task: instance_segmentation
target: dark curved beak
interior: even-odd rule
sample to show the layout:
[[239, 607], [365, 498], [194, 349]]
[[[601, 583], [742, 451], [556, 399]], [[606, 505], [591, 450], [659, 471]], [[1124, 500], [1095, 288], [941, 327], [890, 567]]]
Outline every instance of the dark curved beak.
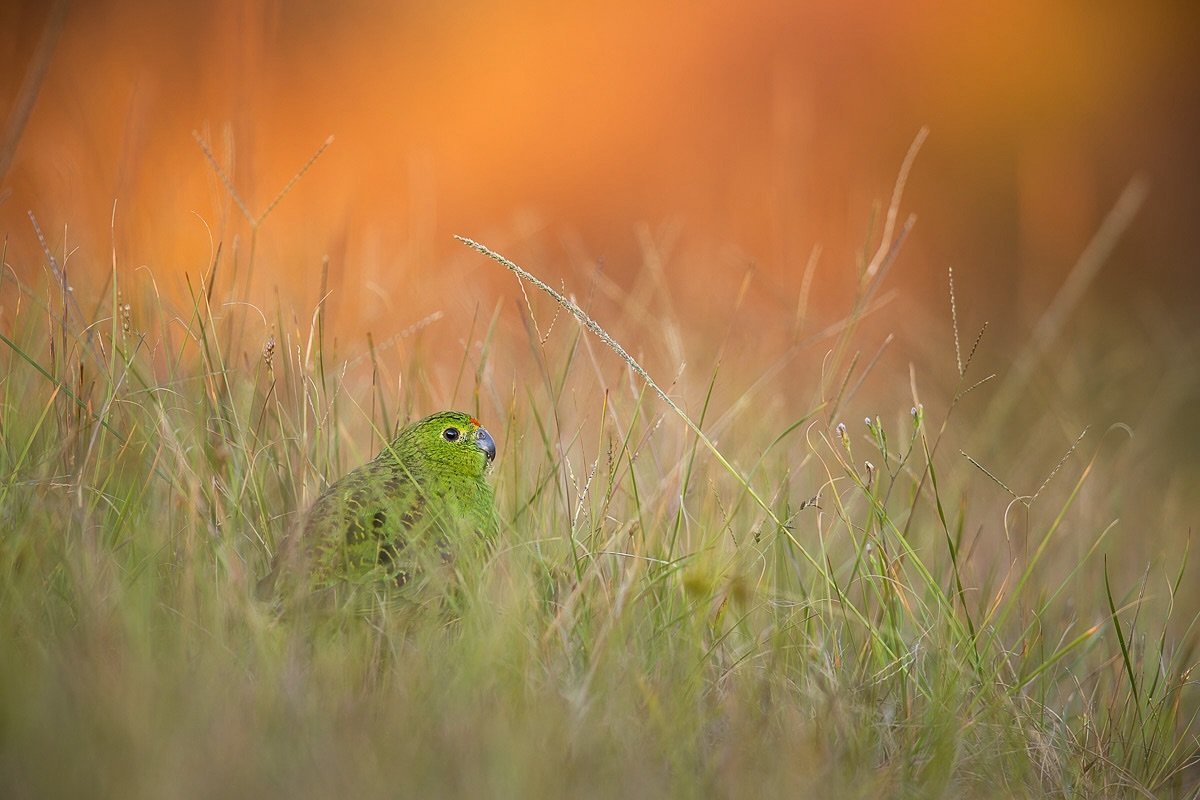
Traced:
[[496, 446], [493, 439], [486, 429], [480, 427], [475, 434], [475, 443], [478, 448], [484, 452], [487, 458], [488, 462], [492, 462], [496, 455]]

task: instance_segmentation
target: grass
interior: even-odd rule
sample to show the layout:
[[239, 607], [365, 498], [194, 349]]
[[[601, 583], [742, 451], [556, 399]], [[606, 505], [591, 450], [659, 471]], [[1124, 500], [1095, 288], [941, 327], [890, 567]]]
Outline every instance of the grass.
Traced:
[[[6, 280], [0, 382], [0, 793], [7, 797], [402, 796], [1200, 797], [1197, 593], [1186, 533], [1161, 521], [1191, 510], [1158, 508], [1132, 473], [1119, 429], [1083, 436], [979, 367], [978, 341], [947, 324], [949, 376], [913, 378], [909, 402], [853, 423], [850, 409], [900, 401], [894, 390], [864, 402], [888, 360], [884, 347], [858, 345], [910, 222], [897, 226], [896, 195], [880, 248], [859, 272], [859, 291], [845, 320], [818, 331], [791, 309], [772, 316], [731, 309], [728, 330], [676, 317], [665, 281], [634, 296], [595, 276], [594, 307], [613, 310], [604, 326], [563, 293], [526, 293], [518, 305], [476, 315], [454, 360], [421, 323], [397, 328], [405, 365], [397, 375], [373, 342], [347, 355], [330, 343], [324, 303], [301, 317], [222, 299], [209, 272], [181, 309], [116, 269], [93, 310], [82, 308], [58, 267], [37, 287]], [[464, 407], [486, 421], [501, 448], [495, 474], [503, 542], [455, 614], [413, 611], [388, 602], [305, 620], [279, 615], [253, 593], [281, 540], [325, 483], [371, 455], [402, 420], [447, 406]], [[916, 386], [926, 380], [949, 391], [922, 401]], [[1040, 340], [1041, 352], [1061, 365], [1073, 357]], [[699, 378], [680, 366], [682, 352], [698, 353]], [[1127, 527], [1158, 537], [1155, 555]], [[1181, 494], [1151, 483], [1165, 505]]]

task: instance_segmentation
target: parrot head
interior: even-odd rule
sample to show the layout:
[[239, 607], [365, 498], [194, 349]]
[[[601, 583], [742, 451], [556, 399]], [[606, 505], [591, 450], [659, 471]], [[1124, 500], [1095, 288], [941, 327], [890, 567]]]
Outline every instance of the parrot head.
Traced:
[[463, 477], [482, 478], [487, 472], [496, 456], [496, 444], [489, 432], [474, 417], [462, 412], [448, 411], [434, 414], [408, 426], [399, 434], [398, 443], [400, 452], [413, 452], [426, 463], [451, 471]]

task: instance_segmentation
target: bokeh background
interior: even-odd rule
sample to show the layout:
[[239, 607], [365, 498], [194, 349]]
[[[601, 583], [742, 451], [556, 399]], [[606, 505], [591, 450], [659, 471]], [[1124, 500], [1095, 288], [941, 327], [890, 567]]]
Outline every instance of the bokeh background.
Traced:
[[[752, 266], [765, 278], [786, 284], [820, 245], [815, 301], [829, 304], [853, 282], [853, 263], [869, 237], [873, 203], [886, 199], [904, 151], [921, 125], [932, 131], [912, 177], [905, 209], [921, 218], [896, 273], [908, 296], [943, 306], [946, 267], [955, 266], [964, 296], [1007, 334], [1036, 319], [1130, 177], [1147, 175], [1152, 192], [1115, 258], [1095, 284], [1096, 300], [1190, 317], [1200, 310], [1196, 221], [1200, 216], [1200, 35], [1191, 4], [1040, 2], [942, 4], [865, 2], [427, 3], [224, 0], [209, 3], [96, 0], [68, 3], [66, 21], [32, 114], [3, 182], [0, 219], [10, 262], [20, 272], [41, 270], [40, 251], [25, 213], [31, 210], [83, 285], [109, 269], [114, 240], [122, 267], [148, 266], [165, 286], [206, 269], [215, 241], [246, 230], [191, 135], [205, 135], [252, 212], [259, 213], [329, 134], [336, 141], [262, 227], [257, 292], [281, 285], [297, 302], [312, 301], [322, 255], [338, 279], [333, 299], [364, 327], [425, 310], [439, 264], [462, 255], [449, 236], [460, 233], [518, 249], [536, 238], [570, 245], [625, 282], [641, 266], [638, 226], [674, 226], [691, 259], [669, 278], [694, 286]], [[50, 2], [7, 2], [0, 11], [0, 105], [10, 110], [50, 13]], [[490, 279], [463, 272], [456, 293]]]

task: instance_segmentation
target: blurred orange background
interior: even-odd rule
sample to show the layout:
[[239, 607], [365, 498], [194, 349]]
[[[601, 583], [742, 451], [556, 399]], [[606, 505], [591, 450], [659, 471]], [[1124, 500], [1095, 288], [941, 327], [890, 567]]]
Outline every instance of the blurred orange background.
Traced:
[[[258, 214], [330, 134], [334, 142], [260, 227], [250, 299], [316, 304], [322, 257], [329, 255], [331, 299], [347, 332], [392, 333], [454, 298], [468, 305], [508, 276], [451, 240], [452, 233], [478, 238], [556, 281], [566, 254], [597, 263], [626, 286], [643, 264], [638, 231], [683, 243], [666, 276], [689, 303], [721, 302], [749, 266], [761, 276], [760, 291], [793, 298], [812, 248], [822, 247], [813, 303], [836, 305], [854, 285], [857, 259], [871, 237], [873, 204], [886, 201], [906, 148], [922, 125], [932, 131], [913, 172], [903, 209], [920, 217], [891, 279], [911, 302], [944, 313], [946, 268], [955, 267], [961, 297], [1010, 334], [1029, 329], [1132, 176], [1148, 176], [1150, 196], [1091, 292], [1117, 314], [1168, 314], [1186, 323], [1200, 308], [1196, 225], [1200, 215], [1200, 41], [1187, 3], [1108, 4], [1022, 0], [1006, 3], [758, 2], [566, 3], [417, 3], [232, 0], [193, 4], [147, 0], [73, 2], [31, 116], [0, 188], [0, 228], [7, 241], [6, 259], [21, 280], [34, 281], [46, 267], [26, 212], [32, 211], [78, 287], [103, 287], [115, 252], [121, 273], [144, 267], [174, 293], [210, 267], [217, 241], [229, 260], [236, 236], [243, 261], [249, 229], [192, 137], [195, 130], [208, 141], [252, 213]], [[12, 108], [48, 16], [48, 3], [26, 1], [0, 9], [0, 111]]]

